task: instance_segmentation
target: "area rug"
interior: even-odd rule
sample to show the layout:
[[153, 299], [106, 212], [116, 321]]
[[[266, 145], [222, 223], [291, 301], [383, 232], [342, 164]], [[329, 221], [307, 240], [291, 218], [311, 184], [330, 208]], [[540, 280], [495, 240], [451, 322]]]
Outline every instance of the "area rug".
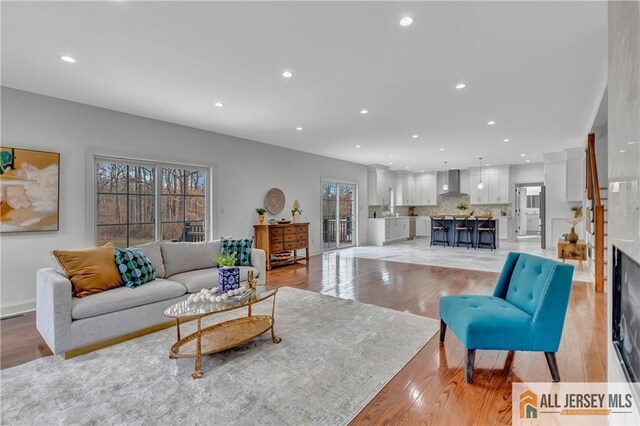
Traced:
[[[0, 371], [1, 424], [199, 424], [284, 425], [288, 424], [337, 425], [347, 424], [421, 348], [438, 331], [439, 323], [433, 319], [302, 290], [284, 287], [277, 294], [275, 328], [282, 343], [273, 344], [269, 332], [234, 350], [207, 357], [203, 360], [203, 378], [195, 380], [191, 377], [194, 365], [191, 359], [170, 360], [167, 354], [176, 337], [172, 328], [68, 360], [58, 356], [39, 359], [23, 365]], [[216, 322], [245, 314], [240, 310], [208, 318]], [[270, 314], [270, 300], [253, 307], [256, 314]], [[196, 327], [194, 322], [183, 325], [183, 335]]]

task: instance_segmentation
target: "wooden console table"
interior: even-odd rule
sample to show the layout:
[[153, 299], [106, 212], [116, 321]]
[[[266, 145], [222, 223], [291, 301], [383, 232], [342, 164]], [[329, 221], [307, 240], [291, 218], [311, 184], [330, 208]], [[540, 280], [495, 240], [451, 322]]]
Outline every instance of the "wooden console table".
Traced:
[[562, 259], [563, 262], [568, 259], [569, 260], [578, 260], [580, 270], [584, 269], [581, 262], [586, 261], [587, 248], [584, 240], [578, 240], [578, 242], [574, 243], [569, 242], [562, 238], [558, 241], [557, 250], [558, 259]]
[[[266, 252], [266, 264], [267, 270], [271, 270], [273, 266], [288, 265], [296, 263], [303, 260], [309, 261], [309, 235], [308, 231], [309, 223], [292, 223], [290, 224], [272, 224], [254, 225], [254, 231], [256, 247]], [[275, 255], [284, 252], [293, 252], [292, 256], [285, 260], [276, 260]], [[298, 250], [305, 250], [304, 256], [298, 256]]]

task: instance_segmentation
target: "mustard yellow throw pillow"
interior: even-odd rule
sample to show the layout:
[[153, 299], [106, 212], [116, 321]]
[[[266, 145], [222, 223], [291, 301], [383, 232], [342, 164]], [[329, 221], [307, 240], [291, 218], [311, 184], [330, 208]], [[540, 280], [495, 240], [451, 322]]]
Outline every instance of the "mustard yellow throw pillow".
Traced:
[[114, 260], [114, 248], [113, 244], [109, 243], [104, 246], [79, 250], [54, 250], [53, 254], [68, 276], [73, 285], [74, 295], [77, 297], [83, 297], [121, 286], [123, 285], [121, 277]]

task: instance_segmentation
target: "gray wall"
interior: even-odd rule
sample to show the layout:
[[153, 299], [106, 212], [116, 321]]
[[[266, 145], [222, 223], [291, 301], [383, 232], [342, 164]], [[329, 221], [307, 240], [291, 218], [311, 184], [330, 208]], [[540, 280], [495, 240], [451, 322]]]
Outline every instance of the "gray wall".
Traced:
[[357, 183], [359, 187], [359, 241], [366, 243], [366, 212], [367, 200], [367, 170], [365, 166], [196, 129], [2, 87], [1, 94], [2, 145], [61, 152], [60, 212], [60, 228], [59, 232], [3, 234], [0, 243], [1, 250], [0, 297], [2, 315], [34, 308], [36, 269], [49, 265], [49, 251], [53, 249], [85, 247], [92, 242], [85, 231], [86, 222], [85, 204], [94, 202], [85, 193], [85, 178], [90, 171], [87, 151], [94, 151], [194, 163], [213, 163], [215, 172], [213, 194], [214, 202], [213, 223], [215, 235], [229, 235], [244, 237], [254, 234], [252, 225], [256, 222], [255, 208], [263, 205], [264, 194], [272, 187], [280, 187], [286, 195], [285, 209], [280, 216], [290, 216], [291, 204], [296, 197], [300, 200], [303, 212], [302, 219], [310, 222], [310, 235], [312, 254], [321, 251], [320, 191], [321, 179], [327, 177]]

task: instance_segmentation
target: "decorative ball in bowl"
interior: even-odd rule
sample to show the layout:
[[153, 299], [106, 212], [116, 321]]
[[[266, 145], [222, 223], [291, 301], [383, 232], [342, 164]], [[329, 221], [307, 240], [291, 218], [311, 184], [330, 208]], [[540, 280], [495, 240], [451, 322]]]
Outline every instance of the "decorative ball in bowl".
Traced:
[[291, 252], [286, 251], [286, 252], [275, 253], [273, 257], [277, 260], [275, 261], [285, 261], [291, 258]]

